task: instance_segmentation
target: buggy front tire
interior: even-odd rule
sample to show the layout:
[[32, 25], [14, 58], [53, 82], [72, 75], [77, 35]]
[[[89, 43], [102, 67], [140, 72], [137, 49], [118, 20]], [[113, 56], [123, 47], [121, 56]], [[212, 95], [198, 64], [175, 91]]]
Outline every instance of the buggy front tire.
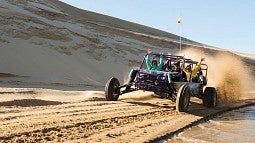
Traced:
[[179, 112], [185, 112], [189, 109], [188, 108], [190, 101], [190, 89], [188, 85], [185, 84], [181, 86], [178, 91], [176, 101], [176, 110]]
[[120, 87], [119, 89], [120, 84], [119, 80], [117, 78], [113, 77], [111, 79], [107, 81], [105, 88], [105, 96], [107, 101], [117, 101], [119, 97], [120, 93]]
[[218, 102], [216, 89], [213, 87], [206, 87], [204, 91], [203, 98], [203, 105], [206, 107], [216, 107]]

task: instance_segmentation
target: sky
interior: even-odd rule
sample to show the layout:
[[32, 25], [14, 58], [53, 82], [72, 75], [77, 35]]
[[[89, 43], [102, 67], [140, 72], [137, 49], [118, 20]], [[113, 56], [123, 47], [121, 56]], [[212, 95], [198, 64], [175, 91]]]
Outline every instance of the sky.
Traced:
[[[255, 54], [255, 48], [254, 44], [255, 38], [255, 0], [61, 0], [61, 1], [82, 9], [118, 18], [151, 27], [182, 36], [191, 40], [220, 48], [244, 53]], [[178, 17], [182, 17], [182, 21], [181, 25], [177, 23]]]

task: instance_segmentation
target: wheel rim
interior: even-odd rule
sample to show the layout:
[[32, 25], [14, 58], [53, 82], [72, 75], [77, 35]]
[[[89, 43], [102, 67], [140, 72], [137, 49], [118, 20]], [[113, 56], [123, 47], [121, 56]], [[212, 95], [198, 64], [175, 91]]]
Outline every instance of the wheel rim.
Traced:
[[177, 111], [182, 112], [184, 112], [188, 110], [189, 103], [190, 101], [190, 90], [188, 86], [186, 85], [182, 85], [179, 89], [177, 94], [176, 103], [176, 107]]
[[119, 90], [118, 92], [119, 88], [118, 90], [119, 85], [116, 83], [115, 82], [113, 89], [113, 93], [112, 93], [115, 99], [119, 94]]

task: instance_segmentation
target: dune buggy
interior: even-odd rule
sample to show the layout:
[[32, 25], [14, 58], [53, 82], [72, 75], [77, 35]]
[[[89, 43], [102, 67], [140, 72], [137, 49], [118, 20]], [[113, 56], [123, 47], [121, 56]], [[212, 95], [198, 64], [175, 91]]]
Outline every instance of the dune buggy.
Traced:
[[[169, 99], [176, 103], [176, 110], [180, 112], [184, 112], [188, 110], [188, 108], [190, 101], [190, 97], [193, 96], [203, 100], [203, 106], [210, 107], [215, 107], [217, 104], [217, 93], [215, 87], [205, 87], [207, 84], [207, 76], [208, 66], [205, 64], [201, 64], [196, 76], [191, 81], [187, 81], [186, 75], [183, 69], [188, 65], [192, 67], [196, 65], [198, 62], [188, 59], [183, 56], [173, 55], [162, 55], [164, 59], [164, 64], [161, 71], [149, 70], [147, 69], [145, 61], [146, 54], [139, 68], [135, 70], [131, 70], [129, 75], [130, 79], [128, 83], [121, 85], [117, 78], [113, 77], [107, 81], [105, 88], [105, 96], [108, 101], [117, 101], [120, 95], [134, 91], [139, 90], [149, 91], [154, 92], [154, 95]], [[172, 70], [175, 63], [178, 63], [180, 70], [176, 71]], [[159, 58], [160, 55], [155, 53], [151, 53], [151, 58]]]

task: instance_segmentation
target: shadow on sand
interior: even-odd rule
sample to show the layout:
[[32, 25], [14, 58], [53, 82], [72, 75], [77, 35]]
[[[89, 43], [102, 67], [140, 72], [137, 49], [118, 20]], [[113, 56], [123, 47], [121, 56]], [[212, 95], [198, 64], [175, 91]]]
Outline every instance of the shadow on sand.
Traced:
[[20, 100], [16, 100], [10, 101], [0, 102], [0, 106], [17, 106], [24, 107], [39, 106], [57, 105], [63, 104], [61, 103], [63, 102], [53, 101], [49, 101], [37, 99], [22, 99]]

